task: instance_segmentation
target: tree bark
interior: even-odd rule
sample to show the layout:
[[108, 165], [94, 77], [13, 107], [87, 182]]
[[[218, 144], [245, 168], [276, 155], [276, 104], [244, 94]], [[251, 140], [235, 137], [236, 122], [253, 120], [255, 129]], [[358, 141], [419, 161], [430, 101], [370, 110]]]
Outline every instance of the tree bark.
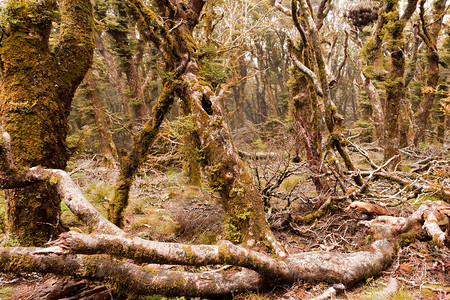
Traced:
[[109, 126], [106, 120], [105, 116], [99, 96], [97, 86], [94, 80], [93, 75], [91, 71], [89, 71], [86, 76], [87, 90], [87, 97], [91, 104], [94, 110], [94, 119], [98, 129], [101, 140], [102, 146], [102, 151], [106, 158], [106, 161], [114, 164], [118, 164], [118, 155], [117, 150], [110, 131]]
[[109, 220], [118, 226], [123, 227], [123, 218], [122, 213], [128, 204], [129, 194], [133, 180], [139, 168], [146, 159], [150, 151], [150, 149], [159, 132], [159, 129], [165, 116], [169, 110], [173, 102], [174, 87], [170, 84], [166, 84], [159, 98], [157, 103], [153, 108], [153, 115], [151, 119], [145, 123], [143, 129], [134, 137], [132, 151], [121, 159], [119, 178], [117, 180], [114, 190], [114, 195], [108, 207], [108, 216]]
[[114, 21], [109, 27], [107, 31], [114, 40], [113, 49], [116, 53], [119, 59], [119, 69], [125, 73], [126, 78], [130, 94], [129, 101], [134, 115], [135, 121], [139, 124], [144, 124], [149, 117], [148, 109], [145, 102], [141, 79], [134, 61], [133, 56], [132, 42], [129, 37], [129, 17], [126, 10], [127, 9], [126, 4], [118, 0], [113, 0], [112, 5], [116, 14]]
[[[68, 159], [65, 146], [65, 141], [68, 129], [67, 121], [74, 92], [91, 64], [94, 47], [92, 8], [89, 0], [65, 1], [58, 2], [62, 21], [58, 41], [52, 52], [49, 46], [49, 37], [53, 21], [47, 17], [54, 8], [55, 1], [37, 2], [14, 8], [18, 4], [10, 3], [8, 9], [16, 9], [21, 18], [15, 21], [4, 34], [0, 48], [1, 71], [2, 79], [0, 84], [1, 92], [1, 121], [6, 130], [12, 135], [12, 149], [17, 166], [30, 166], [37, 165], [63, 169]], [[15, 238], [23, 245], [37, 245], [45, 242], [61, 230], [59, 225], [60, 201], [54, 189], [46, 183], [29, 188], [17, 189], [8, 192], [7, 201], [7, 226], [10, 237]]]
[[[439, 57], [437, 53], [437, 41], [442, 25], [443, 19], [442, 15], [446, 7], [446, 0], [435, 0], [433, 3], [433, 21], [430, 26], [429, 33], [428, 33], [426, 28], [427, 24], [422, 24], [423, 30], [422, 36], [427, 46], [427, 63], [426, 72], [427, 76], [426, 81], [426, 86], [434, 89], [437, 87], [439, 80]], [[425, 134], [432, 105], [435, 97], [435, 93], [424, 93], [419, 107], [417, 121], [417, 130], [414, 139], [414, 145], [418, 146], [420, 141], [425, 141]], [[423, 1], [421, 1], [421, 6], [422, 22], [424, 23], [423, 12]]]

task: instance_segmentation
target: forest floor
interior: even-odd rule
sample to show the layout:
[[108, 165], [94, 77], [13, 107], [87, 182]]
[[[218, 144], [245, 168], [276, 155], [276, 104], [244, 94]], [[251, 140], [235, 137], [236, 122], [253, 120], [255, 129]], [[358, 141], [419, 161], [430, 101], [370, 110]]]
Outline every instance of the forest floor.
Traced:
[[[295, 223], [295, 216], [303, 216], [313, 212], [319, 200], [304, 163], [293, 164], [282, 159], [269, 160], [249, 159], [249, 169], [255, 176], [257, 185], [262, 189], [273, 183], [282, 172], [289, 172], [283, 182], [274, 188], [267, 199], [267, 209], [268, 219], [278, 239], [290, 253], [319, 250], [346, 252], [359, 251], [370, 241], [366, 228], [359, 223], [376, 216], [357, 212], [349, 213], [344, 211], [351, 201], [347, 199], [334, 203], [324, 216], [309, 223]], [[130, 203], [125, 214], [125, 230], [143, 238], [161, 241], [200, 244], [213, 244], [223, 238], [222, 221], [222, 210], [217, 203], [217, 198], [204, 184], [200, 187], [187, 184], [187, 178], [183, 175], [181, 163], [167, 165], [161, 164], [161, 158], [155, 158], [142, 169], [133, 186]], [[446, 248], [438, 248], [432, 240], [417, 240], [398, 251], [391, 265], [377, 277], [369, 278], [348, 290], [339, 290], [333, 299], [450, 299], [450, 251]], [[117, 170], [103, 165], [99, 156], [85, 156], [69, 163], [68, 170], [88, 198], [100, 212], [105, 214], [108, 203], [112, 196]], [[450, 169], [448, 164], [440, 163], [450, 160], [448, 150], [436, 149], [403, 149], [402, 154], [403, 162], [400, 174], [409, 178], [418, 176], [430, 183], [450, 186]], [[375, 179], [369, 187], [378, 198], [361, 198], [357, 200], [377, 203], [396, 216], [409, 216], [423, 200], [439, 200], [432, 192], [416, 195], [389, 180]], [[50, 275], [32, 274], [12, 275], [0, 274], [0, 299], [39, 299], [37, 291], [54, 283], [56, 278]], [[300, 282], [291, 286], [277, 286], [272, 290], [235, 295], [233, 299], [330, 299], [323, 296], [334, 286], [325, 283], [315, 284]], [[83, 224], [62, 204], [62, 221], [73, 229], [83, 231]], [[368, 162], [355, 151], [351, 154], [359, 168], [369, 170]], [[420, 167], [418, 163], [430, 158], [436, 162], [432, 166], [414, 175], [413, 171]], [[369, 153], [374, 162], [381, 163], [381, 155], [375, 146]], [[244, 150], [274, 152], [256, 143], [257, 148]], [[0, 202], [0, 217], [4, 218], [5, 204], [3, 198]], [[82, 289], [89, 291], [96, 287], [85, 283]], [[106, 289], [105, 299], [110, 299], [114, 292]], [[147, 296], [139, 299], [166, 299], [158, 296]], [[197, 268], [190, 267], [187, 269], [202, 271]], [[115, 295], [113, 299], [125, 299]], [[261, 252], [266, 249], [255, 248]]]

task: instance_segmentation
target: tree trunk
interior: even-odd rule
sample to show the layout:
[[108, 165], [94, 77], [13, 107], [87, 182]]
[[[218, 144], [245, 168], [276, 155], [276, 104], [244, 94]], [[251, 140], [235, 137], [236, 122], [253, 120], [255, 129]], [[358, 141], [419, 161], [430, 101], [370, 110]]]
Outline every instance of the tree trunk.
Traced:
[[150, 149], [158, 134], [160, 126], [171, 106], [173, 102], [173, 85], [166, 84], [159, 98], [157, 103], [153, 108], [153, 117], [145, 123], [143, 129], [134, 137], [133, 142], [132, 151], [121, 159], [119, 178], [117, 180], [114, 190], [114, 195], [108, 207], [108, 219], [113, 223], [120, 227], [123, 227], [123, 218], [122, 213], [128, 204], [129, 194], [134, 177], [142, 164], [146, 159], [150, 151]]
[[[437, 87], [439, 79], [439, 57], [437, 53], [437, 41], [442, 25], [443, 19], [442, 15], [446, 7], [446, 0], [435, 0], [433, 4], [434, 11], [433, 12], [433, 21], [430, 26], [429, 33], [427, 31], [425, 21], [423, 17], [424, 12], [422, 0], [421, 5], [421, 11], [423, 31], [422, 36], [427, 46], [427, 71], [426, 86], [434, 89]], [[417, 122], [417, 130], [414, 139], [415, 146], [418, 146], [420, 141], [425, 141], [425, 134], [432, 105], [435, 97], [435, 93], [424, 93], [419, 108]]]
[[[303, 145], [306, 151], [308, 167], [314, 174], [312, 180], [318, 193], [321, 194], [330, 191], [330, 186], [325, 177], [319, 176], [327, 173], [323, 163], [323, 157], [322, 136], [320, 126], [320, 109], [318, 105], [317, 95], [305, 76], [297, 68], [292, 72], [295, 81], [292, 87], [293, 99], [293, 106], [294, 108], [293, 115], [297, 125], [294, 127], [297, 136], [303, 141]], [[309, 57], [305, 48], [303, 57], [307, 68], [310, 64]]]
[[253, 185], [251, 177], [248, 173], [232, 142], [230, 133], [217, 98], [208, 85], [203, 85], [199, 80], [198, 67], [195, 61], [190, 61], [187, 70], [181, 77], [185, 83], [179, 95], [190, 107], [194, 122], [197, 127], [200, 144], [201, 153], [211, 188], [220, 195], [225, 214], [225, 226], [229, 239], [235, 242], [242, 242], [252, 246], [261, 241], [268, 241], [278, 251], [282, 251], [280, 245], [276, 241], [266, 221], [263, 204], [261, 196]]
[[129, 29], [129, 18], [126, 10], [126, 6], [122, 1], [114, 0], [112, 3], [113, 7], [116, 11], [116, 15], [112, 26], [109, 26], [108, 32], [114, 40], [113, 49], [116, 53], [119, 59], [119, 69], [125, 73], [128, 86], [130, 93], [129, 101], [134, 115], [135, 121], [139, 124], [144, 124], [149, 117], [148, 109], [146, 106], [142, 89], [141, 77], [139, 75], [133, 56], [134, 49], [130, 46], [133, 44], [128, 35], [130, 34]]
[[[400, 49], [391, 53], [391, 68], [389, 72], [388, 78], [384, 83], [386, 91], [385, 116], [384, 128], [385, 130], [385, 143], [384, 160], [386, 161], [399, 153], [399, 128], [398, 123], [400, 110], [400, 106], [403, 95], [404, 80], [403, 78], [405, 67], [404, 52]], [[400, 157], [391, 163], [393, 167], [400, 161]]]
[[94, 117], [95, 123], [99, 131], [100, 139], [101, 137], [102, 150], [107, 162], [114, 164], [118, 164], [118, 155], [116, 147], [112, 138], [112, 135], [109, 129], [109, 125], [106, 121], [105, 114], [104, 114], [98, 91], [93, 75], [91, 71], [89, 71], [86, 76], [87, 90], [87, 97], [91, 104], [94, 110]]
[[[9, 30], [4, 34], [0, 48], [1, 70], [1, 122], [12, 137], [12, 148], [17, 166], [31, 166], [36, 165], [64, 169], [68, 158], [66, 153], [65, 142], [68, 129], [67, 121], [74, 92], [91, 64], [94, 46], [92, 8], [89, 0], [59, 1], [62, 22], [59, 39], [52, 53], [49, 47], [49, 37], [53, 22], [48, 18], [39, 16], [49, 16], [55, 2], [34, 3], [16, 8], [22, 17], [9, 26]], [[47, 184], [42, 184], [30, 188], [16, 189], [7, 193], [7, 225], [9, 235], [25, 245], [38, 245], [47, 241], [59, 231], [60, 200], [54, 189]], [[11, 2], [12, 6], [18, 5]]]
[[[244, 126], [245, 118], [245, 81], [242, 81], [239, 85], [235, 87], [236, 89], [235, 106], [236, 104], [236, 129], [242, 128]], [[241, 78], [243, 78], [247, 76], [247, 68], [244, 61], [244, 58], [240, 58], [242, 59], [239, 59], [237, 69], [238, 67], [238, 74], [239, 74]]]

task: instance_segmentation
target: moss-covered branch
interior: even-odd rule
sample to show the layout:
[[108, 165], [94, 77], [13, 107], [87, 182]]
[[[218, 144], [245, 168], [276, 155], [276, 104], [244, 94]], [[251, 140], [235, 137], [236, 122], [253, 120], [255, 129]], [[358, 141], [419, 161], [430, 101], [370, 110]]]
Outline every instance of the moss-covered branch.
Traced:
[[78, 86], [92, 62], [94, 46], [94, 26], [92, 5], [90, 0], [64, 0], [59, 2], [62, 22], [60, 28], [60, 33], [58, 41], [55, 47], [54, 52], [59, 64], [60, 74], [64, 82], [69, 83], [73, 90]]
[[122, 158], [121, 163], [119, 177], [116, 184], [114, 192], [114, 196], [108, 208], [108, 216], [109, 220], [118, 226], [123, 226], [123, 218], [122, 213], [128, 204], [129, 192], [135, 175], [139, 168], [146, 159], [150, 151], [151, 146], [155, 140], [158, 134], [160, 126], [166, 114], [169, 110], [174, 100], [174, 85], [169, 83], [164, 86], [162, 93], [152, 111], [152, 118], [144, 124], [144, 128], [134, 137], [132, 149], [130, 154]]

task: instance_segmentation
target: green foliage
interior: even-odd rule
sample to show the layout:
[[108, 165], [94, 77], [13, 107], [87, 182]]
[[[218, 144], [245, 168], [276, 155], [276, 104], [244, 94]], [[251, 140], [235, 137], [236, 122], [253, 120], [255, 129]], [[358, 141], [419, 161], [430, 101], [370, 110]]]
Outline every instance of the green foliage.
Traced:
[[365, 116], [371, 116], [372, 114], [372, 106], [370, 102], [366, 92], [365, 91], [361, 91], [359, 101], [360, 110], [363, 114]]
[[191, 114], [186, 116], [180, 116], [174, 121], [170, 124], [171, 129], [177, 138], [181, 143], [177, 146], [185, 158], [183, 162], [183, 169], [185, 174], [189, 177], [191, 182], [195, 184], [199, 183], [200, 180], [197, 168], [199, 166], [199, 162], [203, 159], [202, 151], [194, 138], [197, 127], [194, 122]]
[[212, 59], [210, 60], [202, 60], [201, 63], [200, 75], [204, 78], [204, 80], [211, 84], [213, 88], [217, 87], [221, 84], [227, 83], [229, 81], [227, 73], [231, 70], [229, 67], [225, 67], [222, 59]]
[[172, 217], [168, 211], [160, 209], [154, 208], [148, 211], [147, 211], [145, 216], [135, 221], [132, 225], [132, 230], [139, 230], [138, 235], [142, 237], [156, 239], [171, 237], [173, 238], [177, 235], [179, 231], [179, 226], [173, 221]]
[[360, 129], [360, 138], [362, 142], [369, 143], [373, 141], [374, 139], [374, 129], [373, 125], [371, 121], [367, 119], [360, 119], [355, 122], [355, 126]]
[[93, 183], [84, 188], [83, 192], [87, 199], [92, 203], [94, 207], [98, 210], [104, 215], [106, 215], [106, 209], [110, 200], [114, 194], [114, 185], [109, 185], [105, 183]]
[[286, 93], [280, 92], [277, 95], [277, 106], [280, 110], [282, 113], [282, 115], [286, 113], [288, 111], [289, 101], [289, 93], [285, 92]]
[[[90, 150], [90, 151], [98, 149], [100, 148], [99, 142], [92, 142], [92, 137], [94, 130], [94, 128], [88, 125], [84, 125], [82, 129], [71, 133], [66, 140], [66, 146], [69, 156], [72, 156], [78, 154], [83, 151]], [[88, 143], [88, 137], [91, 139]]]
[[19, 25], [27, 21], [30, 21], [34, 24], [39, 24], [51, 21], [59, 21], [60, 19], [59, 11], [55, 9], [50, 9], [49, 5], [42, 4], [42, 1], [34, 0], [7, 0], [4, 5], [4, 7], [0, 11], [0, 26], [8, 28], [8, 26], [14, 27]]

